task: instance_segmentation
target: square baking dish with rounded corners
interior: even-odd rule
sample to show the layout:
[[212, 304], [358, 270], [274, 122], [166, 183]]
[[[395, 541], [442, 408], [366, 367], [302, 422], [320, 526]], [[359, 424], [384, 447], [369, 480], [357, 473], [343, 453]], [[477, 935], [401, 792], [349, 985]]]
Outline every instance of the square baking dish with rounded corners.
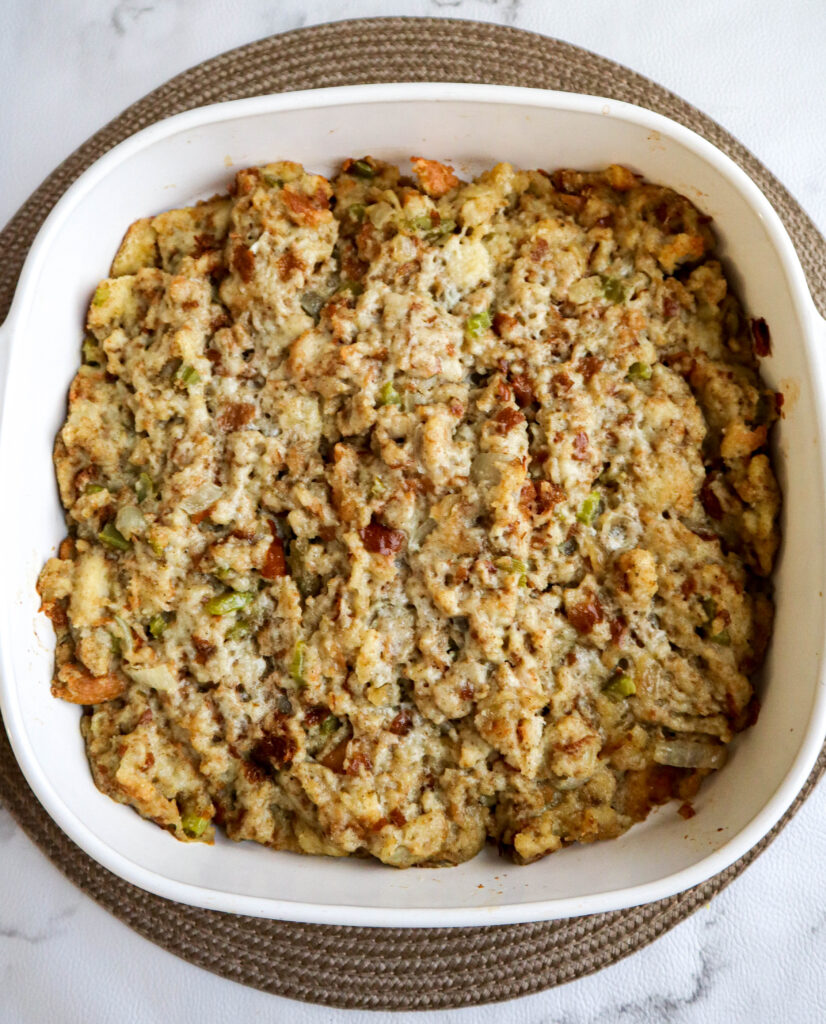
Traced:
[[[798, 259], [775, 211], [743, 171], [710, 144], [676, 123], [643, 109], [596, 97], [514, 88], [445, 84], [406, 84], [351, 87], [240, 100], [183, 113], [146, 129], [110, 151], [75, 182], [48, 217], [28, 255], [0, 346], [2, 525], [0, 532], [0, 695], [5, 722], [17, 758], [36, 796], [67, 834], [102, 865], [136, 885], [182, 903], [275, 919], [374, 926], [486, 925], [547, 919], [613, 910], [672, 895], [724, 869], [766, 834], [790, 805], [809, 773], [825, 738], [826, 706], [822, 672], [824, 563], [823, 354], [826, 326], [815, 310]], [[328, 174], [347, 156], [366, 153], [402, 163], [412, 154], [447, 160], [466, 176], [504, 159], [518, 166], [596, 168], [617, 162], [684, 193], [713, 218], [723, 254], [749, 315], [767, 318], [774, 350], [761, 364], [768, 383], [785, 394], [784, 417], [776, 429], [775, 452], [784, 499], [782, 548], [776, 575], [777, 625], [759, 686], [762, 710], [758, 723], [735, 740], [727, 768], [707, 780], [696, 801], [696, 817], [684, 822], [672, 802], [615, 841], [572, 846], [527, 868], [499, 859], [493, 847], [459, 867], [403, 872], [360, 859], [304, 857], [219, 838], [213, 847], [177, 843], [169, 834], [96, 791], [78, 729], [80, 710], [50, 695], [54, 641], [51, 624], [38, 610], [36, 575], [66, 532], [52, 465], [52, 443], [65, 415], [67, 387], [77, 367], [86, 305], [131, 221], [226, 189], [236, 167], [287, 158]]]

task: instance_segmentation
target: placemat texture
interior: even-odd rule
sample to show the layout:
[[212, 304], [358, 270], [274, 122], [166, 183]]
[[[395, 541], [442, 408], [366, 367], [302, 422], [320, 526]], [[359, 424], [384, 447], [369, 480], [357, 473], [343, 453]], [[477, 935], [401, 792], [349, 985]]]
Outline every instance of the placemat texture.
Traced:
[[[412, 930], [316, 926], [261, 920], [187, 907], [150, 895], [118, 879], [83, 853], [54, 824], [32, 794], [15, 761], [4, 730], [0, 729], [0, 798], [27, 834], [74, 883], [147, 939], [189, 961], [235, 981], [287, 997], [347, 1008], [410, 1010], [468, 1006], [527, 995], [597, 971], [653, 941], [718, 893], [762, 852], [801, 806], [826, 767], [825, 750], [796, 800], [773, 832], [730, 868], [696, 888], [643, 907], [561, 921], [501, 927]], [[139, 129], [182, 110], [214, 102], [274, 92], [369, 82], [420, 81], [488, 82], [596, 94], [647, 106], [699, 132], [739, 163], [763, 190], [783, 219], [797, 247], [819, 310], [826, 316], [826, 241], [784, 187], [735, 139], [714, 122], [666, 90], [622, 66], [568, 44], [513, 28], [451, 19], [385, 18], [338, 22], [279, 35], [227, 52], [179, 75], [132, 106], [83, 144], [43, 182], [0, 234], [0, 319], [6, 315], [24, 257], [45, 216], [70, 183], [103, 153]]]

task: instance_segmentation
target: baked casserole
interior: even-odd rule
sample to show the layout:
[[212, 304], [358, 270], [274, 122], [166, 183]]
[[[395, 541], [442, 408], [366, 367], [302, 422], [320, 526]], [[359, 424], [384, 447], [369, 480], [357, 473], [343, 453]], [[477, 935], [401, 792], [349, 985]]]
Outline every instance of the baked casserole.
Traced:
[[704, 777], [724, 765], [728, 744], [757, 714], [752, 682], [772, 630], [771, 584], [780, 497], [766, 445], [781, 399], [762, 383], [757, 364], [770, 345], [766, 324], [746, 318], [717, 259], [710, 223], [688, 199], [614, 164], [599, 172], [517, 170], [501, 163], [467, 184], [441, 162], [414, 157], [412, 177], [367, 156], [346, 162], [332, 181], [286, 161], [239, 172], [230, 194], [134, 223], [90, 303], [81, 367], [71, 386], [67, 419], [56, 441], [55, 464], [70, 534], [40, 575], [39, 592], [57, 633], [54, 695], [85, 706], [81, 729], [97, 787], [183, 839], [210, 841], [218, 824], [231, 837], [310, 854], [369, 855], [394, 866], [454, 864], [472, 858], [490, 838], [522, 863], [572, 843], [617, 837], [663, 802], [676, 798], [685, 817]]

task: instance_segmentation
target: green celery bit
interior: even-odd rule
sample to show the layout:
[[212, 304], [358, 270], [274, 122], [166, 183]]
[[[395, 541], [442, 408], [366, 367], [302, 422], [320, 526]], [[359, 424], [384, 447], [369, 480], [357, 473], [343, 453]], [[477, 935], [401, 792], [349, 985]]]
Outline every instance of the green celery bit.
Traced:
[[199, 382], [201, 378], [197, 370], [189, 364], [184, 363], [180, 366], [175, 375], [175, 379], [187, 388]]
[[579, 511], [576, 516], [577, 521], [586, 525], [591, 525], [601, 512], [602, 500], [599, 491], [593, 491], [585, 499]]
[[168, 620], [164, 614], [160, 613], [152, 617], [149, 623], [149, 631], [154, 638], [160, 638], [166, 630], [169, 624]]
[[131, 543], [120, 533], [112, 522], [108, 522], [98, 534], [98, 538], [104, 543], [113, 548], [124, 551], [129, 550]]
[[160, 543], [151, 537], [148, 540], [149, 545], [156, 557], [162, 558], [166, 549], [166, 545]]
[[232, 575], [233, 571], [229, 566], [218, 566], [211, 572], [215, 577], [222, 581], [226, 580]]
[[227, 639], [234, 640], [240, 640], [246, 637], [249, 633], [250, 628], [249, 623], [245, 620], [240, 620], [228, 629], [225, 635]]
[[306, 646], [305, 641], [298, 641], [295, 645], [289, 666], [289, 673], [292, 679], [297, 682], [302, 684], [306, 682], [304, 678], [304, 658]]
[[262, 178], [267, 186], [281, 188], [284, 184], [283, 180], [267, 172], [262, 172]]
[[155, 494], [155, 487], [152, 478], [145, 472], [141, 472], [135, 486], [135, 492], [139, 504], [149, 498], [154, 498]]
[[408, 219], [408, 225], [410, 229], [419, 232], [428, 232], [434, 229], [434, 222], [428, 214]]
[[181, 820], [183, 830], [188, 837], [193, 838], [199, 838], [205, 831], [209, 823], [209, 819], [191, 814], [184, 814]]
[[603, 292], [606, 299], [615, 304], [622, 303], [626, 297], [625, 287], [619, 279], [608, 276], [603, 278]]
[[472, 340], [478, 338], [492, 325], [492, 319], [489, 311], [486, 310], [481, 312], [473, 314], [468, 318], [465, 328], [465, 337]]
[[208, 614], [219, 616], [225, 615], [245, 608], [253, 599], [253, 594], [248, 592], [240, 592], [233, 591], [220, 595], [218, 595], [207, 601], [204, 607]]
[[320, 729], [321, 734], [327, 736], [331, 735], [340, 727], [341, 723], [339, 719], [334, 715], [330, 713], [321, 724]]
[[611, 679], [603, 689], [603, 693], [615, 701], [619, 701], [637, 693], [633, 679], [629, 676], [625, 674], [619, 674]]
[[348, 292], [354, 297], [361, 295], [364, 291], [364, 286], [361, 281], [343, 280], [337, 289], [337, 293]]
[[[707, 622], [709, 627], [713, 624], [718, 614], [718, 605], [715, 599], [711, 597], [702, 597], [701, 604], [704, 612], [707, 618]], [[728, 629], [724, 628], [718, 634], [710, 634], [706, 630], [706, 634], [712, 642], [721, 646], [731, 646], [731, 637]]]
[[82, 354], [84, 363], [91, 365], [100, 366], [102, 355], [100, 348], [94, 338], [88, 337], [84, 339], [82, 347]]
[[382, 497], [386, 493], [387, 489], [386, 486], [379, 476], [375, 476], [372, 481], [370, 492], [371, 497], [378, 498]]
[[523, 587], [527, 587], [527, 573], [529, 566], [522, 560], [514, 557], [497, 559], [497, 566], [504, 571], [511, 573], [519, 573], [518, 586]]
[[438, 237], [442, 237], [448, 234], [452, 234], [455, 230], [456, 226], [456, 221], [452, 219], [442, 219], [436, 229], [435, 228], [433, 234], [437, 234]]
[[110, 293], [110, 285], [106, 282], [102, 282], [96, 289], [92, 299], [92, 305], [98, 307], [104, 304], [108, 301]]
[[356, 203], [348, 206], [345, 212], [347, 217], [354, 223], [361, 223], [364, 219], [366, 212], [366, 207], [360, 203]]
[[85, 486], [84, 491], [84, 495], [88, 495], [102, 492], [106, 489], [101, 485], [92, 483], [90, 483]]
[[388, 381], [383, 384], [378, 393], [378, 404], [381, 406], [393, 405], [402, 406], [402, 395], [396, 389], [392, 381]]
[[451, 219], [440, 219], [435, 224], [429, 215], [424, 215], [410, 219], [407, 223], [410, 230], [422, 233], [429, 242], [435, 242], [447, 235], [453, 232], [456, 226], [456, 222]]
[[649, 364], [642, 362], [634, 362], [629, 368], [628, 373], [628, 377], [633, 380], [644, 381], [650, 380], [652, 376], [652, 369]]
[[353, 162], [349, 169], [353, 175], [366, 179], [372, 179], [375, 175], [375, 170], [366, 159], [361, 159]]

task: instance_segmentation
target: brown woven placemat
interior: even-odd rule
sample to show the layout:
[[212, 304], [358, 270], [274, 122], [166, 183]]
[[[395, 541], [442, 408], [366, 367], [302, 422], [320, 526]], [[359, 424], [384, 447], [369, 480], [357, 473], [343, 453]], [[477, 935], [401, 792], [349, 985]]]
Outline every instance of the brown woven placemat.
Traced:
[[[0, 729], [0, 797], [26, 833], [75, 884], [146, 938], [185, 959], [235, 981], [287, 997], [347, 1008], [410, 1010], [468, 1006], [526, 995], [595, 972], [653, 941], [723, 889], [764, 850], [804, 802], [826, 766], [825, 751], [791, 808], [769, 836], [731, 867], [703, 884], [669, 899], [625, 911], [536, 924], [470, 929], [376, 929], [305, 925], [255, 919], [187, 907], [150, 895], [117, 878], [85, 855], [55, 825], [31, 793], [15, 761], [4, 731]], [[703, 135], [738, 162], [762, 188], [781, 215], [797, 247], [819, 310], [826, 315], [826, 241], [784, 187], [738, 142], [714, 122], [666, 90], [619, 65], [571, 45], [523, 31], [481, 23], [443, 19], [388, 18], [341, 22], [271, 37], [221, 55], [179, 75], [132, 106], [85, 143], [50, 175], [0, 233], [0, 318], [6, 314], [26, 251], [43, 219], [70, 183], [98, 157], [135, 131], [179, 111], [212, 102], [274, 92], [366, 82], [457, 81], [521, 85], [596, 94], [640, 104], [673, 118]]]

